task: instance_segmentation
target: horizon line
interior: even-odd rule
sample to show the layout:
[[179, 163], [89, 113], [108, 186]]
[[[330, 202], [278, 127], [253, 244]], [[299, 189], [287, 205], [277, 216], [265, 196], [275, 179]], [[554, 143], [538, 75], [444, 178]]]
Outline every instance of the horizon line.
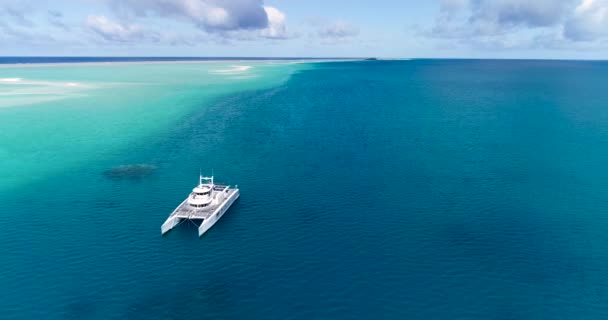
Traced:
[[0, 55], [0, 59], [18, 58], [43, 59], [77, 58], [88, 59], [165, 59], [220, 60], [306, 60], [363, 60], [367, 59], [388, 60], [493, 60], [516, 61], [608, 61], [608, 58], [603, 59], [567, 58], [520, 58], [488, 57], [386, 57], [374, 56], [352, 57], [315, 57], [307, 56], [303, 57], [291, 56], [182, 56], [178, 55], [174, 56], [170, 55], [164, 56], [143, 56], [135, 55], [131, 56], [125, 55], [110, 56], [100, 55], [102, 56], [80, 55], [50, 55], [46, 56], [42, 55]]

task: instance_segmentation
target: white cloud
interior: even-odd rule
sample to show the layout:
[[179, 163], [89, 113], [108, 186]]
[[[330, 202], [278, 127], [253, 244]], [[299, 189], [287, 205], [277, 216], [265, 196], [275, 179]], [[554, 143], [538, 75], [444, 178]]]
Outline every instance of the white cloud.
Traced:
[[477, 0], [471, 2], [472, 8], [472, 15], [470, 19], [473, 24], [486, 25], [492, 25], [497, 28], [514, 27], [538, 27], [551, 26], [560, 22], [566, 12], [567, 8], [570, 4], [568, 0]]
[[421, 33], [426, 37], [442, 40], [450, 40], [449, 44], [487, 50], [546, 48], [550, 49], [567, 48], [570, 41], [570, 48], [577, 48], [572, 41], [597, 41], [608, 40], [608, 0], [441, 0], [439, 10], [434, 26]]
[[147, 40], [158, 41], [158, 34], [150, 31], [145, 31], [140, 27], [138, 25], [126, 24], [110, 20], [104, 16], [96, 15], [90, 15], [86, 18], [85, 25], [87, 28], [103, 38], [104, 40], [112, 42], [123, 42], [121, 43], [131, 42], [137, 40]]
[[554, 26], [560, 23], [567, 12], [567, 8], [571, 5], [572, 0], [442, 0], [440, 4], [440, 11], [434, 26], [431, 31], [432, 35], [441, 38], [462, 38], [496, 36], [525, 29], [530, 29]]
[[152, 15], [186, 20], [195, 24], [196, 26], [209, 32], [221, 32], [239, 30], [263, 29], [268, 27], [269, 19], [267, 12], [264, 7], [262, 0], [109, 0], [111, 5], [118, 14], [123, 17], [144, 16]]
[[274, 39], [284, 39], [288, 37], [287, 27], [285, 23], [286, 21], [286, 15], [274, 7], [266, 6], [264, 8], [266, 12], [268, 19], [268, 26], [260, 31], [260, 34], [262, 37]]
[[593, 41], [608, 35], [608, 0], [583, 0], [576, 8], [572, 17], [568, 20], [564, 26], [564, 36], [569, 39], [576, 41]]
[[[160, 17], [190, 23], [205, 33], [210, 41], [227, 44], [236, 40], [249, 41], [263, 38], [268, 39], [287, 39], [293, 37], [288, 31], [286, 24], [286, 15], [275, 7], [263, 5], [263, 0], [107, 0], [116, 15], [120, 20], [120, 25], [125, 26], [139, 19], [149, 17]], [[160, 38], [165, 38], [163, 31]]]

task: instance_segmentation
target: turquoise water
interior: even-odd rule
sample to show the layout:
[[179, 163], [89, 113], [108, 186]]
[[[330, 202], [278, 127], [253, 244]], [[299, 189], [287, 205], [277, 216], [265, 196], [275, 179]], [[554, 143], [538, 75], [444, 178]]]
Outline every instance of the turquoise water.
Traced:
[[[608, 317], [608, 171], [604, 168], [608, 158], [607, 64], [602, 62], [413, 60], [298, 64], [246, 63], [251, 69], [235, 68], [242, 63], [207, 63], [95, 65], [0, 68], [0, 107], [0, 219], [3, 265], [0, 275], [0, 309], [6, 319], [238, 319], [352, 319], [356, 318], [429, 319], [600, 319]], [[199, 168], [212, 169], [220, 181], [240, 185], [242, 197], [223, 219], [199, 240], [195, 228], [186, 223], [162, 238], [158, 228], [195, 183]], [[104, 172], [117, 166], [143, 164], [157, 168], [147, 175], [108, 177]]]
[[286, 80], [290, 74], [305, 66], [300, 64], [263, 62], [217, 62], [211, 63], [88, 64], [0, 67], [0, 126], [4, 140], [0, 150], [0, 176], [4, 177], [0, 183], [0, 191], [33, 182], [47, 174], [64, 171], [71, 166], [83, 165], [96, 158], [107, 158], [120, 150], [145, 142], [146, 137], [164, 133], [170, 127], [180, 123], [194, 110], [221, 96], [235, 92], [272, 87]]

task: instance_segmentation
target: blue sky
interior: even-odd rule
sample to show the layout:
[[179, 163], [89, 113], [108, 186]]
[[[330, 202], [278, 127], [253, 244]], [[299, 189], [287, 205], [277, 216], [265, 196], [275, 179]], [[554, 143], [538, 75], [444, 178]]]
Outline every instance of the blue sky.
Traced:
[[368, 56], [404, 58], [415, 57], [608, 59], [608, 0], [433, 0], [425, 1], [403, 0], [348, 1], [344, 0], [61, 0], [54, 1], [13, 0], [0, 0], [0, 55], [170, 56], [292, 56], [325, 57], [332, 56], [355, 57]]

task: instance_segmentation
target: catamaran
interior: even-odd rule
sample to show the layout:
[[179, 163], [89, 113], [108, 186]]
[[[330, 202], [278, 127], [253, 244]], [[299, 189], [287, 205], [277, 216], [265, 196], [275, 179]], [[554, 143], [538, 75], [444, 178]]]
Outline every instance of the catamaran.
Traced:
[[194, 188], [190, 194], [171, 214], [161, 227], [161, 234], [165, 234], [183, 221], [202, 221], [198, 227], [199, 238], [216, 223], [240, 196], [238, 185], [233, 188], [227, 185], [214, 184], [214, 176], [208, 177], [199, 176], [199, 184]]

